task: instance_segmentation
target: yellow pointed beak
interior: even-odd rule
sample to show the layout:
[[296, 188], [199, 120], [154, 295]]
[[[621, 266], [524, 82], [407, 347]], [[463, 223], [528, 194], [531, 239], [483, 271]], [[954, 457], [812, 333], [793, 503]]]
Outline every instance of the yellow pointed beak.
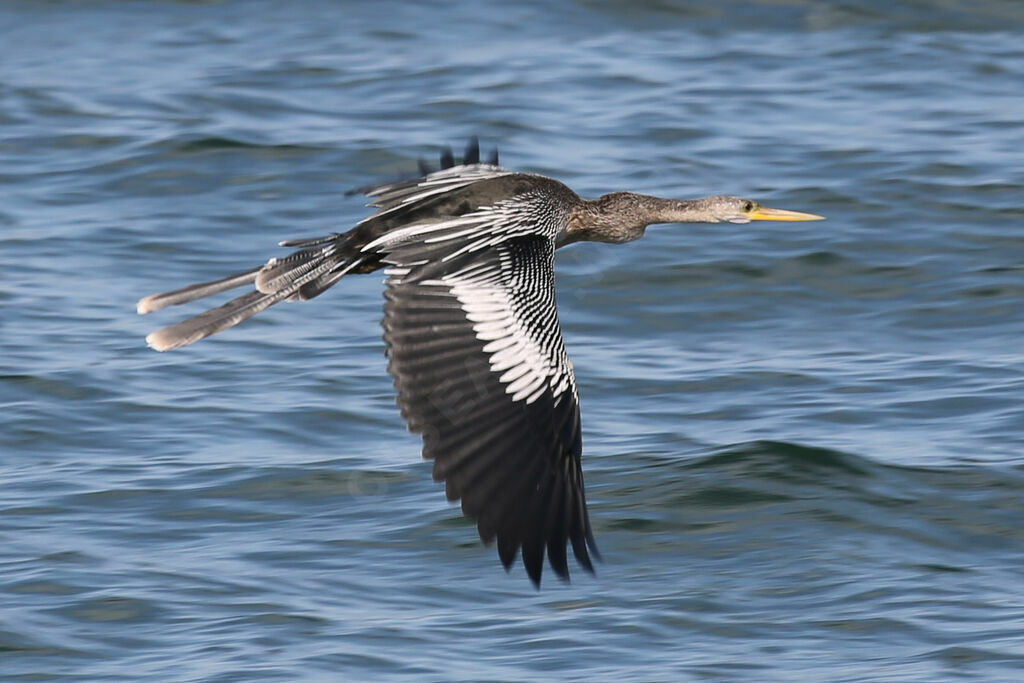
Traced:
[[825, 217], [814, 214], [758, 206], [746, 215], [751, 220], [788, 221], [809, 221], [824, 220]]

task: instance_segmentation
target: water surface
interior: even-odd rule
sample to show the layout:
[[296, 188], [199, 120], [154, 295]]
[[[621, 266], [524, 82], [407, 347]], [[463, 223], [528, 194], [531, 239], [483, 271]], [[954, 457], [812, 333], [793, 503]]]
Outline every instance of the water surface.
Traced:
[[[415, 3], [6, 3], [0, 10], [0, 476], [0, 646], [4, 676], [36, 680], [329, 680], [337, 678], [671, 680], [1013, 680], [1024, 665], [1024, 279], [1022, 76], [1024, 10], [1017, 2], [812, 2], [808, 1], [483, 3], [468, 7]], [[624, 189], [684, 197], [726, 192], [829, 216], [825, 223], [659, 226], [630, 246], [578, 245], [559, 254], [558, 291], [564, 332], [580, 385], [590, 514], [605, 563], [565, 585], [549, 574], [538, 593], [518, 566], [508, 576], [436, 483], [397, 413], [380, 337], [381, 277], [351, 278], [314, 303], [279, 306], [236, 329], [177, 353], [155, 354], [142, 343], [146, 333], [200, 307], [139, 318], [133, 304], [142, 295], [252, 267], [277, 253], [277, 240], [344, 230], [367, 212], [345, 189], [410, 173], [418, 159], [476, 133], [513, 168], [552, 174], [588, 196]]]

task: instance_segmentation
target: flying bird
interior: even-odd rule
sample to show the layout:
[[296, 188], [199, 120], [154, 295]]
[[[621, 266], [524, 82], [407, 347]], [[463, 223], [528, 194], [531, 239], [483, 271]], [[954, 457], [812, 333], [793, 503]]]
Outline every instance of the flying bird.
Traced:
[[420, 163], [421, 177], [361, 188], [376, 211], [346, 232], [280, 242], [294, 252], [244, 272], [141, 299], [136, 307], [140, 315], [244, 286], [252, 290], [218, 307], [149, 334], [145, 341], [158, 352], [179, 348], [236, 325], [282, 300], [303, 301], [315, 298], [347, 275], [385, 271], [384, 342], [401, 412], [410, 430], [423, 436], [423, 458], [433, 461], [433, 480], [445, 482], [448, 501], [460, 500], [464, 514], [476, 521], [481, 540], [489, 545], [496, 540], [501, 562], [508, 571], [519, 553], [532, 584], [540, 586], [545, 554], [555, 574], [568, 581], [567, 545], [582, 568], [593, 573], [592, 556], [599, 557], [588, 516], [581, 465], [582, 443], [577, 385], [559, 324], [554, 287], [554, 250], [582, 240], [620, 244], [641, 238], [649, 224], [820, 220], [818, 215], [763, 207], [753, 200], [721, 195], [694, 199], [669, 199], [618, 191], [589, 201], [551, 177], [500, 168], [496, 152], [482, 163], [478, 142], [472, 139], [462, 161], [443, 151], [438, 170]]

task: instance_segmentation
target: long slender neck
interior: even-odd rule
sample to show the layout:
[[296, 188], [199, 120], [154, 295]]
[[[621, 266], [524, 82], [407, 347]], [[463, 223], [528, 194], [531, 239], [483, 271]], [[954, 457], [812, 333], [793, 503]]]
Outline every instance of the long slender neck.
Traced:
[[586, 200], [572, 213], [563, 243], [579, 241], [593, 241], [619, 243], [635, 240], [642, 236], [647, 225], [659, 223], [700, 222], [709, 220], [700, 200], [684, 200], [668, 199], [627, 192], [617, 192], [592, 200]]

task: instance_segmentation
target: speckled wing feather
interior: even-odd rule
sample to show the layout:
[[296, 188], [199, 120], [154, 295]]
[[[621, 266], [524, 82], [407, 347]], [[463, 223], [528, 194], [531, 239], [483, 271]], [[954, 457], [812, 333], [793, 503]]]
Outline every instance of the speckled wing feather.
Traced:
[[461, 499], [463, 511], [476, 520], [481, 538], [487, 544], [496, 539], [501, 560], [509, 569], [519, 549], [531, 580], [539, 585], [545, 552], [555, 573], [567, 579], [566, 544], [571, 543], [579, 564], [592, 572], [588, 547], [597, 556], [586, 507], [580, 459], [582, 450], [578, 399], [572, 368], [563, 344], [555, 306], [552, 239], [542, 234], [488, 234], [485, 226], [469, 230], [454, 220], [396, 244], [382, 245], [388, 269], [384, 326], [391, 371], [399, 394], [398, 402], [411, 430], [424, 436], [424, 457], [434, 461], [434, 480], [445, 481], [449, 500]]
[[[479, 181], [516, 174], [512, 171], [490, 164], [474, 164], [447, 167], [415, 178], [357, 188], [352, 191], [372, 198], [368, 205], [378, 210], [358, 223], [356, 227], [379, 222], [383, 219], [392, 219], [387, 222], [387, 230], [403, 225], [403, 219], [421, 212], [434, 216], [443, 214], [436, 205], [452, 192], [469, 186]], [[343, 236], [340, 232], [327, 235], [305, 238], [288, 239], [280, 242], [280, 246], [295, 248], [308, 248], [336, 241]]]

